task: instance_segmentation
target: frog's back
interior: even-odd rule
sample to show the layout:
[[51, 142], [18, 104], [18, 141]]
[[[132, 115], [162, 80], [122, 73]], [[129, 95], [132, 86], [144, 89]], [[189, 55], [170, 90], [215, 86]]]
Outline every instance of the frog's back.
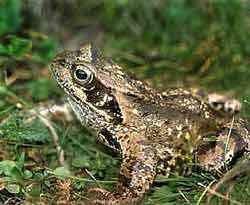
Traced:
[[[193, 151], [201, 142], [204, 137], [210, 135], [217, 135], [218, 131], [223, 129], [229, 127], [232, 120], [232, 116], [223, 116], [215, 110], [211, 108], [209, 104], [186, 90], [180, 89], [176, 90], [174, 89], [162, 94], [157, 92], [153, 98], [144, 102], [140, 102], [138, 109], [141, 113], [141, 118], [137, 119], [138, 124], [143, 124], [145, 128], [145, 139], [154, 145], [159, 146], [163, 149], [170, 149], [174, 152], [180, 150], [190, 156], [191, 156]], [[234, 116], [235, 124], [238, 120], [238, 116]]]

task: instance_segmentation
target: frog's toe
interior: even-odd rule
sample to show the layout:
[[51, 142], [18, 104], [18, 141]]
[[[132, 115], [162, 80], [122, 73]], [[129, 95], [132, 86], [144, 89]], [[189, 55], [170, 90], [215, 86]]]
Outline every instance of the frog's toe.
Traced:
[[217, 111], [219, 111], [230, 114], [234, 114], [239, 112], [241, 108], [241, 103], [237, 100], [235, 99], [231, 99], [225, 96], [214, 93], [208, 95], [208, 103], [210, 106], [212, 108]]
[[110, 193], [110, 192], [104, 189], [100, 188], [92, 188], [88, 190], [88, 195], [92, 196], [93, 195], [99, 195], [104, 197], [105, 196], [109, 195]]
[[107, 191], [107, 190], [100, 188], [92, 188], [90, 189], [89, 189], [87, 194], [88, 202], [87, 204], [90, 205], [124, 205], [128, 203], [123, 203], [124, 201], [120, 195], [116, 195], [115, 193]]
[[230, 113], [232, 114], [237, 113], [239, 112], [241, 108], [241, 104], [238, 100], [232, 99], [233, 100], [229, 100], [225, 102], [224, 108], [225, 112]]
[[[88, 190], [87, 195], [88, 200], [88, 204], [92, 205], [96, 204], [97, 205], [105, 204], [104, 202], [108, 200], [106, 199], [112, 198], [112, 193], [104, 189], [100, 188], [92, 188]], [[106, 204], [108, 204], [107, 202]]]

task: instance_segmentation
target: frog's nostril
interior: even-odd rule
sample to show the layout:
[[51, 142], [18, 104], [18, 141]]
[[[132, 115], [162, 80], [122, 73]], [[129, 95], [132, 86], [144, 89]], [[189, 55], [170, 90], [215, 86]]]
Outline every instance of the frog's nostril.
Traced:
[[60, 66], [65, 66], [66, 62], [64, 58], [56, 58], [52, 61], [51, 65], [53, 66], [62, 65]]
[[62, 65], [65, 65], [66, 63], [65, 59], [61, 59], [57, 61], [59, 62], [58, 63]]

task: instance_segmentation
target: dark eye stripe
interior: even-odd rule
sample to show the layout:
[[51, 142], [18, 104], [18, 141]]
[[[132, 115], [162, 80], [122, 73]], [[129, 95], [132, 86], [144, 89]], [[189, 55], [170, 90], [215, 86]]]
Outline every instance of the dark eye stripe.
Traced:
[[[89, 90], [86, 90], [85, 93], [87, 97], [87, 101], [90, 102], [98, 108], [98, 109], [103, 110], [111, 116], [112, 116], [114, 120], [113, 122], [119, 124], [117, 123], [121, 123], [123, 120], [121, 110], [115, 96], [112, 95], [111, 90], [102, 85], [98, 80], [95, 80], [93, 84], [93, 89]], [[106, 95], [112, 98], [108, 101], [104, 101], [104, 96]]]

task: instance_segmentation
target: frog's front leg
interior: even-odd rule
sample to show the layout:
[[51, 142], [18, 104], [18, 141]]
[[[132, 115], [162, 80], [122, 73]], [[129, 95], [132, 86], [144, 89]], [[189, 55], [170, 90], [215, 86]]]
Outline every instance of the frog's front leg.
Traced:
[[135, 146], [131, 148], [129, 153], [124, 155], [121, 167], [118, 183], [115, 190], [111, 194], [111, 192], [104, 191], [100, 189], [94, 189], [90, 192], [100, 192], [95, 194], [98, 196], [99, 194], [99, 198], [93, 201], [93, 199], [91, 204], [113, 205], [117, 204], [121, 205], [125, 205], [138, 204], [143, 198], [144, 194], [150, 187], [153, 182], [156, 175], [156, 170], [157, 160], [156, 155], [153, 148], [148, 145], [144, 145], [140, 144]]
[[42, 116], [40, 117], [44, 117], [47, 119], [57, 118], [58, 119], [63, 119], [68, 122], [69, 122], [73, 121], [74, 117], [73, 116], [72, 110], [69, 104], [66, 102], [54, 103], [56, 102], [48, 101], [50, 102], [40, 104], [32, 109], [24, 112], [25, 115], [27, 116], [28, 120], [32, 120], [37, 117]]

